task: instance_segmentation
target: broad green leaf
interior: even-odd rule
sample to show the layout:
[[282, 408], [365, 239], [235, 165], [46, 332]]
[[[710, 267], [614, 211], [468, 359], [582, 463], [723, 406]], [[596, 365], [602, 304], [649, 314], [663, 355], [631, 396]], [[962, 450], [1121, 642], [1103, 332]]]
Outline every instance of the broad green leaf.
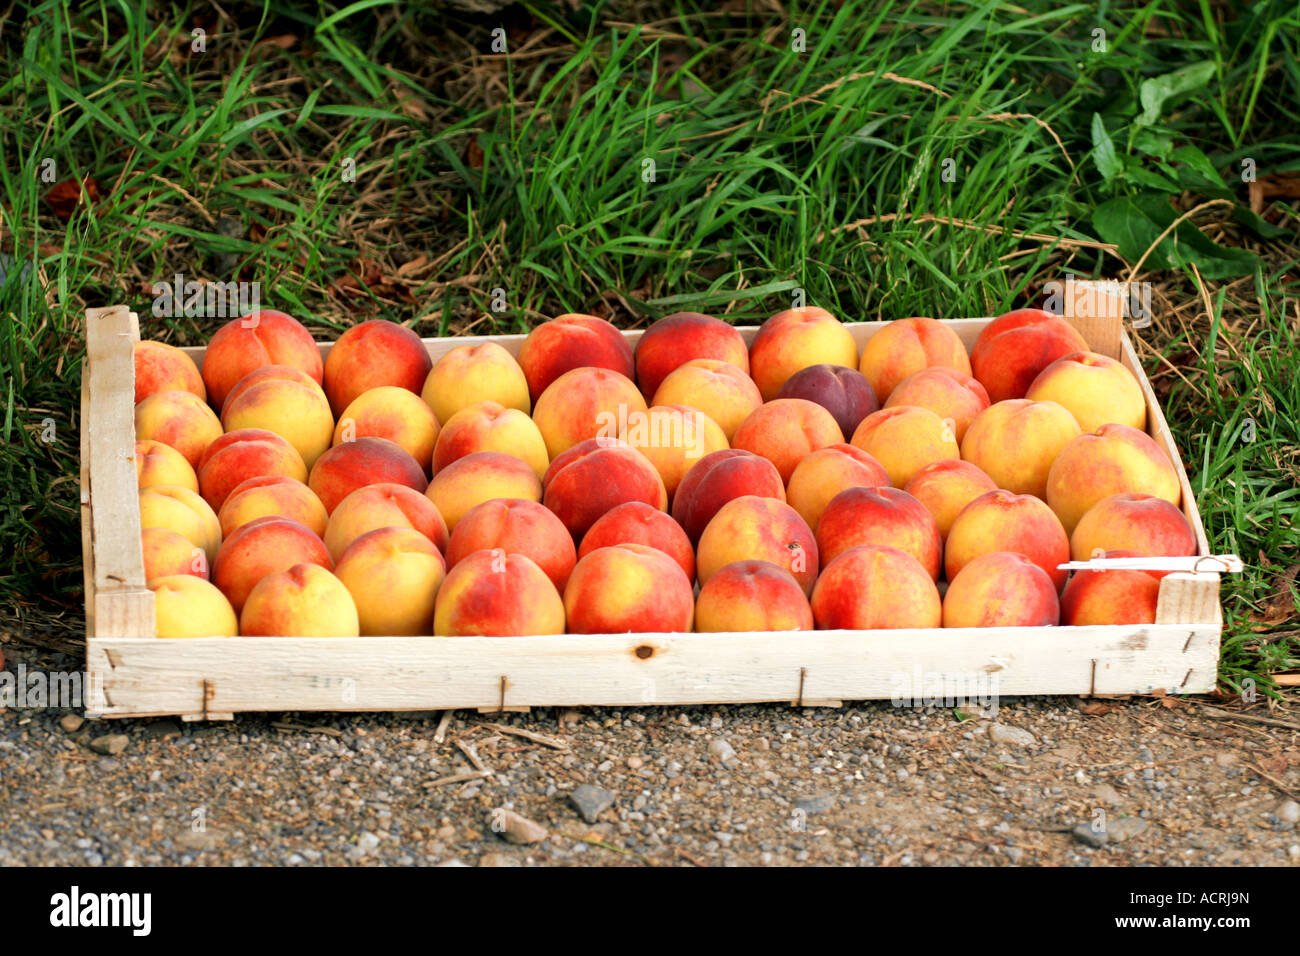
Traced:
[[1117, 155], [1113, 143], [1106, 130], [1100, 115], [1094, 112], [1091, 123], [1091, 131], [1093, 146], [1093, 157], [1099, 171], [1108, 184], [1113, 178], [1123, 170], [1123, 165]]
[[1216, 68], [1213, 62], [1206, 61], [1185, 67], [1175, 71], [1145, 80], [1140, 85], [1139, 96], [1143, 111], [1134, 123], [1139, 126], [1150, 126], [1160, 118], [1163, 107], [1166, 101], [1199, 89], [1206, 85], [1215, 74]]
[[1189, 145], [1173, 150], [1169, 157], [1172, 162], [1183, 164], [1183, 168], [1179, 172], [1179, 182], [1186, 188], [1195, 189], [1199, 186], [1212, 186], [1221, 189], [1228, 188], [1215, 166], [1201, 150], [1194, 146]]
[[[1114, 199], [1099, 206], [1093, 214], [1093, 224], [1102, 240], [1117, 244], [1121, 257], [1135, 265], [1178, 216], [1163, 195], [1144, 194], [1137, 197]], [[1254, 271], [1259, 257], [1245, 250], [1218, 246], [1192, 223], [1184, 221], [1164, 237], [1145, 259], [1145, 269], [1177, 269], [1195, 262], [1203, 277], [1219, 279], [1247, 275]]]

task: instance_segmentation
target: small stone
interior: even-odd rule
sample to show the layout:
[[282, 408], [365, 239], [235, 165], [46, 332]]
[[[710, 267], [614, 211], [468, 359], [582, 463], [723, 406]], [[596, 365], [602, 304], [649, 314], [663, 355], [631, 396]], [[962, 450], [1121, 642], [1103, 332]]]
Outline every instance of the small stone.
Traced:
[[478, 862], [478, 866], [483, 867], [516, 867], [521, 866], [521, 863], [513, 857], [507, 854], [495, 852], [491, 852], [483, 855]]
[[1007, 746], [1022, 747], [1030, 747], [1038, 742], [1033, 734], [1023, 729], [997, 723], [992, 723], [988, 729], [989, 738], [995, 743]]
[[441, 827], [436, 831], [436, 836], [443, 841], [451, 841], [455, 839], [457, 832], [456, 828], [449, 824]]
[[69, 713], [60, 718], [59, 724], [66, 733], [74, 733], [80, 729], [85, 722], [85, 718], [77, 714]]
[[301, 864], [305, 862], [304, 858], [299, 853], [294, 853], [286, 858], [286, 864], [293, 865]]
[[1287, 851], [1289, 857], [1294, 860], [1300, 860], [1300, 844], [1292, 844]]
[[144, 739], [157, 739], [181, 736], [181, 729], [174, 721], [165, 720], [153, 722], [143, 729], [142, 734]]
[[1106, 828], [1107, 836], [1110, 842], [1119, 843], [1137, 837], [1147, 829], [1149, 824], [1145, 818], [1126, 816], [1109, 821]]
[[123, 734], [109, 734], [92, 739], [89, 744], [90, 749], [98, 753], [108, 755], [116, 755], [122, 753], [129, 744], [129, 738]]
[[816, 814], [826, 812], [833, 808], [836, 799], [833, 794], [826, 792], [818, 792], [813, 794], [797, 797], [794, 802], [795, 808], [807, 814]]
[[361, 859], [373, 851], [378, 847], [380, 840], [378, 836], [369, 831], [363, 831], [358, 838], [356, 845], [349, 850], [349, 855], [354, 859]]
[[1300, 804], [1293, 800], [1286, 800], [1279, 805], [1275, 812], [1278, 818], [1285, 822], [1293, 824], [1300, 823]]
[[468, 865], [458, 859], [452, 859], [440, 863], [435, 866], [439, 867], [467, 867]]
[[643, 759], [638, 756], [632, 756], [627, 759], [627, 766], [633, 770], [640, 769], [644, 764]]
[[1077, 825], [1073, 830], [1072, 834], [1076, 840], [1087, 845], [1098, 848], [1105, 846], [1108, 841], [1106, 831], [1101, 829], [1094, 829], [1091, 824], [1085, 823]]
[[709, 743], [708, 752], [712, 760], [726, 764], [730, 761], [736, 759], [736, 753], [728, 741], [722, 738], [715, 738]]
[[569, 796], [570, 802], [578, 811], [586, 822], [595, 823], [601, 813], [615, 802], [616, 796], [613, 792], [588, 784], [581, 784]]
[[492, 830], [508, 842], [515, 844], [529, 844], [538, 843], [546, 839], [548, 832], [545, 827], [513, 811], [500, 807], [492, 811], [489, 817]]

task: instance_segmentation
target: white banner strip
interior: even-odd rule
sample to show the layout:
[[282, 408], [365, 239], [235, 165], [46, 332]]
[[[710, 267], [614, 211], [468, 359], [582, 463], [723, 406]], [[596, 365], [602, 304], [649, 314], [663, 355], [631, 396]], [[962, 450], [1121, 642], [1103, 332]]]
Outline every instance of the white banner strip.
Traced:
[[1238, 555], [1231, 555], [1149, 557], [1097, 558], [1084, 561], [1073, 561], [1058, 565], [1058, 569], [1071, 570], [1101, 570], [1122, 569], [1169, 572], [1214, 573], [1241, 573], [1245, 567]]

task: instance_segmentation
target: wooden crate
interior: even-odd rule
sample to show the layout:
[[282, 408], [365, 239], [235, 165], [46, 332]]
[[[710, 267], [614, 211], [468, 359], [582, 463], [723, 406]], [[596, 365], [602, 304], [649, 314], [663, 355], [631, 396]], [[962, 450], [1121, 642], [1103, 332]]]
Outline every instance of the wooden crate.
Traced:
[[[87, 310], [87, 355], [82, 384], [82, 502], [87, 618], [87, 713], [108, 717], [179, 715], [186, 719], [227, 719], [239, 711], [361, 711], [469, 708], [507, 710], [534, 706], [708, 704], [755, 702], [833, 705], [845, 700], [899, 698], [929, 688], [991, 686], [999, 695], [1187, 693], [1209, 691], [1215, 684], [1222, 624], [1218, 572], [1172, 573], [1161, 581], [1156, 624], [1140, 626], [681, 634], [572, 635], [501, 638], [370, 637], [325, 639], [245, 637], [166, 640], [155, 637], [153, 595], [145, 586], [133, 448], [133, 345], [139, 338], [138, 317], [123, 306]], [[1117, 284], [1070, 282], [1065, 285], [1065, 314], [1094, 350], [1118, 359], [1138, 377], [1146, 397], [1150, 433], [1176, 464], [1183, 491], [1183, 508], [1196, 534], [1200, 555], [1211, 554], [1180, 457], [1124, 328]], [[433, 360], [455, 346], [493, 340], [515, 353], [524, 336], [425, 339]], [[990, 319], [949, 320], [968, 347]], [[849, 325], [861, 346], [883, 323]], [[201, 364], [203, 348], [186, 350]], [[624, 333], [633, 345], [641, 332]]]

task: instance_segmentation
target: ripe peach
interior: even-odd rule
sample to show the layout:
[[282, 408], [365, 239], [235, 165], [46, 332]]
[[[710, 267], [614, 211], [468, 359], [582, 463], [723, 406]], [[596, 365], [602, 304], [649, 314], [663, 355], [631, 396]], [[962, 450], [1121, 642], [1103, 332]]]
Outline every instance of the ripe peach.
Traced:
[[229, 493], [218, 512], [223, 537], [227, 537], [238, 528], [257, 518], [271, 516], [287, 517], [301, 523], [320, 536], [324, 536], [327, 527], [329, 516], [317, 495], [303, 482], [297, 479], [278, 475], [250, 477], [234, 487]]
[[686, 362], [666, 376], [653, 395], [652, 404], [656, 406], [685, 406], [699, 410], [720, 426], [729, 443], [742, 422], [762, 404], [763, 400], [758, 388], [745, 372], [730, 362], [710, 359], [699, 359]]
[[816, 450], [800, 461], [791, 475], [786, 488], [787, 501], [815, 532], [830, 501], [843, 490], [855, 487], [876, 487], [889, 485], [889, 478], [883, 467], [870, 455], [851, 445], [840, 443]]
[[331, 514], [323, 539], [332, 558], [337, 562], [346, 548], [365, 533], [385, 527], [401, 527], [416, 530], [441, 552], [447, 548], [448, 530], [435, 505], [424, 495], [407, 486], [393, 483], [379, 483], [358, 488], [342, 500]]
[[375, 437], [387, 439], [407, 451], [426, 472], [430, 472], [435, 447], [440, 435], [439, 421], [430, 407], [418, 396], [406, 389], [394, 386], [382, 386], [364, 392], [349, 404], [332, 430], [331, 444], [336, 445], [362, 437]]
[[237, 613], [241, 611], [253, 587], [266, 575], [288, 570], [298, 563], [312, 563], [332, 572], [334, 564], [322, 540], [308, 528], [293, 520], [279, 517], [264, 517], [245, 524], [224, 541], [213, 564], [213, 581], [226, 596]]
[[621, 332], [610, 323], [595, 316], [580, 314], [564, 314], [535, 327], [524, 340], [518, 354], [518, 362], [525, 375], [534, 406], [551, 384], [567, 373], [580, 368], [591, 367], [609, 370], [630, 380], [636, 375], [632, 349]]
[[527, 381], [515, 357], [497, 343], [488, 342], [475, 346], [465, 345], [454, 348], [441, 357], [427, 377], [420, 395], [443, 424], [464, 407], [483, 401], [493, 401], [507, 408], [517, 409], [527, 414], [531, 413], [531, 403]]
[[154, 578], [146, 583], [154, 595], [156, 631], [159, 638], [231, 637], [238, 635], [238, 622], [234, 611], [225, 597], [217, 588], [204, 579], [188, 574]]
[[715, 573], [701, 589], [696, 602], [695, 629], [699, 632], [731, 632], [812, 630], [814, 626], [813, 615], [807, 596], [797, 580], [785, 569], [766, 561], [752, 560], [728, 564]]
[[379, 636], [432, 635], [435, 598], [447, 571], [442, 555], [429, 539], [415, 529], [400, 527], [383, 527], [366, 533], [355, 539], [338, 557], [335, 575], [347, 589], [356, 607], [361, 635]]
[[236, 382], [229, 390], [219, 410], [222, 414], [241, 393], [255, 386], [272, 380], [289, 381], [317, 394], [328, 404], [324, 391], [318, 381], [296, 367], [285, 365], [264, 365], [251, 371]]
[[1073, 416], [1084, 433], [1092, 432], [1104, 424], [1115, 422], [1146, 431], [1146, 402], [1140, 386], [1134, 375], [1120, 363], [1103, 355], [1084, 351], [1069, 353], [1050, 364], [1035, 378], [1027, 390], [1026, 397], [1035, 401], [1054, 401], [1066, 408]]
[[197, 477], [193, 468], [181, 453], [170, 446], [156, 440], [146, 440], [135, 442], [135, 458], [137, 470], [137, 485], [140, 489], [159, 484], [185, 486], [196, 493], [199, 489]]
[[898, 384], [885, 404], [886, 408], [902, 405], [910, 405], [929, 409], [942, 419], [952, 421], [955, 438], [960, 444], [968, 427], [979, 414], [989, 407], [989, 398], [983, 386], [971, 376], [948, 367], [936, 366], [915, 373]]
[[140, 441], [155, 440], [179, 451], [192, 468], [196, 468], [205, 448], [224, 433], [221, 422], [204, 401], [192, 392], [175, 390], [153, 393], [135, 407], [135, 438]]
[[667, 494], [662, 480], [651, 462], [642, 454], [629, 446], [594, 437], [572, 447], [554, 460], [543, 479], [543, 505], [556, 514], [578, 543], [597, 519], [616, 506], [631, 501], [640, 501], [662, 511], [667, 509]]
[[695, 577], [695, 559], [691, 544], [681, 526], [669, 515], [643, 502], [622, 503], [608, 511], [594, 523], [584, 536], [578, 554], [579, 559], [599, 548], [628, 544], [639, 544], [662, 551], [678, 563], [689, 580], [693, 582]]
[[712, 316], [691, 312], [680, 312], [662, 318], [653, 323], [638, 340], [635, 350], [636, 380], [646, 398], [650, 400], [668, 374], [689, 361], [702, 359], [723, 361], [731, 364], [748, 375], [749, 369], [748, 347], [739, 331], [733, 326]]
[[214, 510], [220, 509], [226, 498], [235, 487], [248, 478], [272, 475], [288, 477], [298, 481], [306, 481], [308, 473], [301, 456], [289, 441], [277, 434], [264, 429], [246, 428], [225, 433], [211, 443], [201, 457], [198, 468], [200, 490], [204, 498]]
[[700, 411], [684, 406], [653, 406], [630, 423], [624, 440], [648, 459], [660, 474], [670, 501], [685, 474], [709, 453], [729, 448], [728, 440], [719, 426]]
[[783, 482], [787, 482], [800, 462], [811, 453], [821, 448], [843, 443], [845, 437], [829, 412], [821, 406], [810, 401], [794, 398], [768, 401], [753, 412], [742, 424], [733, 437], [733, 447], [753, 452], [771, 461], [777, 469]]
[[979, 555], [999, 551], [1008, 551], [1023, 554], [1047, 573], [1058, 592], [1064, 585], [1068, 572], [1057, 567], [1070, 561], [1068, 539], [1054, 513], [1037, 497], [1017, 494], [1004, 490], [994, 490], [981, 495], [960, 512], [950, 529], [945, 548], [945, 569], [949, 581], [954, 580], [963, 567]]
[[593, 550], [579, 560], [565, 588], [564, 603], [570, 634], [606, 634], [636, 632], [688, 632], [693, 628], [694, 598], [692, 585], [681, 568], [670, 556], [654, 548], [637, 544], [624, 544]]
[[500, 548], [473, 552], [460, 560], [448, 572], [436, 596], [433, 633], [440, 636], [516, 636], [562, 634], [565, 629], [565, 609], [562, 599], [550, 579], [530, 558], [520, 553], [509, 554]]
[[582, 367], [564, 373], [554, 380], [534, 403], [533, 420], [542, 434], [549, 457], [553, 460], [566, 450], [583, 441], [597, 437], [617, 438], [637, 415], [643, 415], [648, 409], [640, 392], [629, 378], [609, 369], [596, 367]]
[[182, 486], [157, 485], [142, 489], [139, 494], [139, 500], [142, 530], [153, 527], [166, 529], [176, 532], [204, 551], [210, 566], [214, 560], [222, 541], [221, 527], [216, 515], [206, 501], [195, 492]]
[[783, 502], [767, 497], [745, 495], [725, 503], [709, 522], [700, 537], [697, 549], [697, 576], [702, 586], [721, 568], [736, 561], [765, 560], [790, 571], [806, 594], [811, 592], [820, 567], [818, 544], [812, 531], [795, 510]]
[[854, 368], [840, 365], [821, 364], [804, 368], [789, 378], [777, 394], [776, 399], [797, 398], [811, 401], [826, 409], [839, 426], [844, 437], [851, 436], [861, 420], [879, 408], [874, 390], [867, 378]]
[[1181, 504], [1181, 488], [1176, 470], [1165, 453], [1150, 436], [1132, 427], [1120, 424], [1105, 424], [1092, 433], [1081, 434], [1064, 447], [1051, 466], [1047, 478], [1046, 501], [1056, 513], [1068, 533], [1072, 533], [1082, 516], [1103, 498], [1126, 492], [1150, 494], [1176, 505]]
[[798, 372], [813, 365], [826, 364], [858, 367], [858, 350], [852, 333], [827, 310], [816, 307], [804, 307], [779, 312], [764, 322], [751, 343], [749, 356], [751, 374], [765, 401], [775, 399], [784, 383]]
[[942, 539], [946, 539], [953, 522], [962, 509], [976, 498], [988, 491], [996, 490], [997, 484], [976, 465], [957, 459], [946, 459], [928, 465], [917, 472], [903, 489], [922, 503], [935, 519]]
[[986, 473], [999, 487], [1021, 494], [1029, 494], [1045, 499], [1048, 472], [1063, 448], [1081, 433], [1069, 410], [1053, 402], [1039, 402], [1027, 399], [1011, 399], [996, 403], [977, 416], [961, 442], [961, 457]]
[[310, 468], [330, 444], [334, 421], [327, 401], [321, 389], [312, 382], [311, 388], [284, 378], [275, 379], [269, 378], [238, 390], [224, 405], [221, 421], [228, 433], [250, 429], [260, 429], [275, 433], [294, 447], [306, 467]]
[[1122, 493], [1103, 498], [1082, 516], [1071, 535], [1071, 552], [1074, 560], [1087, 560], [1109, 551], [1122, 550], [1137, 556], [1188, 556], [1197, 554], [1197, 542], [1191, 526], [1179, 508], [1164, 499], [1141, 493]]
[[449, 531], [453, 533], [459, 521], [475, 506], [497, 498], [523, 499], [540, 502], [542, 498], [542, 484], [531, 467], [519, 458], [499, 452], [477, 452], [457, 460], [434, 476], [427, 489], [426, 494], [445, 521]]
[[946, 422], [932, 411], [915, 406], [900, 405], [882, 409], [866, 417], [851, 436], [850, 443], [875, 458], [884, 468], [893, 486], [902, 488], [922, 468], [937, 461], [960, 457], [952, 421]]
[[295, 564], [285, 570], [266, 574], [253, 586], [240, 613], [240, 633], [245, 636], [320, 637], [360, 637], [358, 610], [346, 587], [329, 570], [314, 563], [304, 562]]
[[1056, 360], [1073, 352], [1087, 350], [1087, 343], [1075, 328], [1062, 318], [1040, 309], [1026, 308], [1007, 313], [995, 319], [981, 331], [970, 353], [970, 360], [973, 374], [986, 389], [991, 402], [1024, 398], [1032, 382], [1045, 368]]
[[939, 577], [943, 546], [935, 519], [920, 501], [904, 491], [888, 487], [854, 487], [841, 492], [832, 499], [822, 516], [816, 535], [821, 561], [828, 563], [852, 547], [873, 544], [898, 548], [916, 559], [937, 582]]
[[914, 558], [899, 549], [878, 545], [864, 545], [848, 550], [826, 565], [811, 595], [811, 606], [817, 629], [865, 630], [903, 628], [935, 628], [941, 626], [942, 606], [935, 582]]
[[873, 386], [879, 403], [884, 405], [898, 384], [910, 376], [930, 367], [947, 367], [966, 374], [971, 374], [971, 367], [965, 346], [952, 328], [933, 318], [914, 317], [891, 321], [875, 332], [864, 345], [859, 369]]
[[275, 310], [261, 310], [227, 323], [211, 339], [203, 357], [202, 374], [210, 400], [215, 408], [222, 408], [230, 390], [247, 374], [265, 365], [287, 365], [299, 369], [318, 383], [322, 382], [323, 366], [318, 345], [304, 326], [291, 316]]
[[674, 498], [672, 515], [682, 526], [693, 543], [697, 543], [706, 526], [722, 506], [733, 499], [747, 495], [758, 495], [786, 502], [786, 495], [782, 480], [774, 465], [766, 459], [742, 449], [728, 449], [708, 454], [688, 472], [680, 484]]
[[206, 401], [207, 393], [198, 367], [189, 355], [177, 347], [156, 341], [143, 340], [136, 342], [134, 349], [135, 405], [156, 392], [177, 390], [190, 392]]
[[432, 366], [432, 361], [424, 344], [416, 333], [404, 326], [387, 320], [371, 319], [347, 329], [334, 344], [324, 363], [324, 388], [334, 414], [339, 415], [360, 395], [376, 387], [397, 386], [419, 395]]
[[1056, 626], [1060, 618], [1060, 607], [1056, 587], [1046, 572], [1023, 554], [1003, 551], [983, 553], [969, 561], [950, 583], [943, 600], [943, 627], [989, 627]]
[[466, 512], [456, 525], [446, 549], [448, 567], [453, 567], [467, 556], [477, 551], [499, 549], [511, 554], [522, 554], [536, 563], [561, 593], [577, 560], [577, 554], [572, 537], [557, 517], [540, 503], [526, 499], [496, 498], [477, 505]]
[[145, 581], [150, 581], [155, 578], [184, 574], [193, 575], [208, 581], [210, 575], [209, 566], [205, 552], [179, 533], [161, 527], [150, 527], [142, 531], [142, 542]]
[[330, 513], [346, 496], [358, 488], [377, 483], [398, 483], [422, 492], [426, 490], [428, 482], [420, 465], [408, 452], [386, 438], [362, 437], [331, 448], [320, 457], [310, 471], [308, 483]]
[[[1161, 574], [1127, 569], [1110, 569], [1097, 571], [1075, 571], [1061, 595], [1061, 624], [1067, 626], [1138, 624], [1153, 624], [1156, 619]], [[1103, 557], [1122, 557], [1131, 555], [1113, 551], [1104, 553]]]
[[536, 424], [522, 411], [491, 401], [484, 401], [463, 407], [445, 422], [432, 454], [434, 474], [468, 454], [487, 451], [511, 454], [530, 464], [540, 479], [545, 473], [550, 461], [546, 444]]

